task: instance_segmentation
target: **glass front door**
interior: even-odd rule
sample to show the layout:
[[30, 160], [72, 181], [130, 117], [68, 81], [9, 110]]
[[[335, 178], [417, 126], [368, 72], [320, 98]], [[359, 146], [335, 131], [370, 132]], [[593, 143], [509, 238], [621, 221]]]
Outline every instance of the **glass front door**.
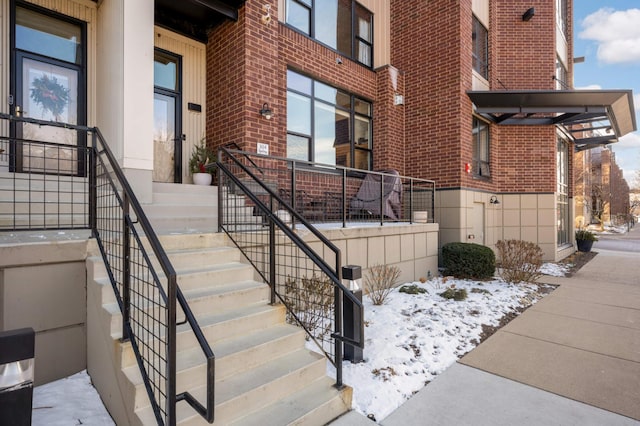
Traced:
[[[15, 73], [13, 77], [14, 107], [13, 113], [19, 116], [74, 125], [85, 124], [84, 102], [83, 53], [82, 44], [84, 29], [81, 24], [54, 17], [29, 8], [16, 7], [14, 41], [14, 55]], [[85, 136], [74, 130], [51, 126], [42, 126], [26, 123], [17, 125], [13, 131], [20, 143], [12, 147], [14, 151], [12, 169], [19, 172], [23, 171], [49, 173], [77, 174], [83, 169], [78, 148], [87, 145]]]
[[154, 156], [153, 181], [160, 182], [181, 183], [182, 177], [181, 158], [182, 160], [181, 110], [181, 101], [180, 58], [170, 53], [157, 49], [154, 56]]

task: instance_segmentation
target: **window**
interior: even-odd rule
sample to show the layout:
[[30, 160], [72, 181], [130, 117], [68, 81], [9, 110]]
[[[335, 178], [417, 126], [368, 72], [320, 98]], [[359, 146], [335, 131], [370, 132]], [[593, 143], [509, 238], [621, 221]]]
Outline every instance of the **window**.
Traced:
[[570, 222], [569, 213], [568, 193], [569, 175], [568, 156], [569, 154], [568, 143], [562, 139], [558, 137], [557, 148], [557, 245], [560, 246], [570, 244], [569, 233], [569, 226]]
[[472, 136], [473, 140], [473, 163], [472, 172], [475, 176], [488, 178], [490, 177], [489, 156], [490, 149], [489, 124], [473, 116]]
[[567, 71], [565, 67], [558, 57], [556, 59], [556, 67], [555, 74], [556, 86], [556, 90], [569, 89], [571, 87], [567, 81], [568, 75]]
[[328, 85], [289, 70], [287, 74], [287, 158], [350, 167], [370, 171], [372, 162], [372, 107], [371, 103]]
[[556, 0], [556, 24], [566, 38], [568, 30], [568, 23], [567, 19], [568, 13], [568, 9], [567, 0]]
[[286, 0], [286, 23], [346, 56], [370, 67], [372, 66], [373, 38], [373, 14], [353, 0], [342, 0], [333, 2], [312, 0]]
[[473, 46], [472, 59], [472, 63], [473, 69], [477, 72], [484, 78], [488, 80], [488, 31], [477, 18], [473, 15], [472, 32], [472, 42]]

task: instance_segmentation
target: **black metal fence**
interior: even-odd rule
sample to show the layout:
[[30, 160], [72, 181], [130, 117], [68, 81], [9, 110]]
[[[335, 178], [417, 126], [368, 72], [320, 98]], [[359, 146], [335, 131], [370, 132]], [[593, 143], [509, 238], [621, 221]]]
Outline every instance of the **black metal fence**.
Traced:
[[[362, 305], [341, 282], [341, 266], [340, 251], [276, 193], [277, 189], [270, 186], [268, 176], [258, 173], [246, 166], [240, 158], [248, 159], [223, 148], [219, 152], [218, 164], [219, 172], [219, 226], [236, 244], [271, 288], [271, 302], [278, 300], [287, 307], [287, 318], [289, 322], [301, 325], [336, 368], [336, 384], [342, 387], [342, 346], [344, 342], [362, 347], [364, 333], [360, 330], [360, 341], [355, 341], [343, 336], [343, 298], [353, 304], [358, 317], [363, 318]], [[308, 228], [318, 241], [308, 245], [292, 228], [294, 221]]]
[[[177, 284], [176, 272], [144, 213], [123, 172], [98, 129], [1, 115], [3, 135], [0, 139], [5, 171], [0, 171], [0, 200], [2, 228], [11, 230], [85, 228], [91, 229], [100, 249], [123, 319], [122, 339], [130, 340], [158, 425], [176, 425], [176, 402], [184, 400], [210, 422], [214, 420], [214, 355]], [[206, 401], [200, 402], [187, 392], [176, 389], [176, 322], [178, 307], [199, 343], [206, 363], [207, 378]], [[55, 129], [48, 134], [55, 138], [72, 134], [75, 145], [23, 138], [29, 127]], [[159, 268], [155, 268], [152, 258], [156, 259]]]
[[249, 153], [236, 150], [226, 150], [237, 158], [240, 162], [309, 222], [316, 224], [332, 223], [344, 227], [362, 223], [419, 223], [434, 222], [435, 181], [426, 180], [402, 176], [394, 170], [378, 171], [368, 171]]

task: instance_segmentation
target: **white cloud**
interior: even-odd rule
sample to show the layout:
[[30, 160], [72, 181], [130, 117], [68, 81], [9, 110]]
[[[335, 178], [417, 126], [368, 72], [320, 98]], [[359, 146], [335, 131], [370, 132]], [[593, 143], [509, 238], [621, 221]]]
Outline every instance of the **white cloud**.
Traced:
[[603, 87], [597, 84], [592, 84], [590, 85], [579, 87], [575, 88], [578, 90], [601, 90], [602, 88]]
[[582, 22], [583, 31], [579, 34], [580, 38], [596, 41], [598, 43], [597, 56], [600, 61], [607, 63], [640, 62], [640, 9], [630, 9], [622, 11], [616, 11], [610, 8], [602, 8], [592, 14], [587, 16]]

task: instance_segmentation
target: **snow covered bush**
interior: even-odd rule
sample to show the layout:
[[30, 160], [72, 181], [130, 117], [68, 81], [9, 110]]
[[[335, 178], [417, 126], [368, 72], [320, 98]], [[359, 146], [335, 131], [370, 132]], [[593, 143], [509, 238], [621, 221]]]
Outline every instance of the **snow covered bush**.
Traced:
[[400, 275], [400, 270], [397, 266], [392, 266], [376, 264], [371, 267], [365, 275], [364, 282], [364, 287], [369, 297], [374, 305], [382, 305], [389, 294], [394, 288]]
[[500, 240], [496, 244], [501, 270], [499, 274], [503, 280], [510, 283], [529, 282], [534, 282], [542, 275], [540, 271], [542, 264], [542, 257], [543, 253], [540, 247], [534, 243], [520, 240]]

